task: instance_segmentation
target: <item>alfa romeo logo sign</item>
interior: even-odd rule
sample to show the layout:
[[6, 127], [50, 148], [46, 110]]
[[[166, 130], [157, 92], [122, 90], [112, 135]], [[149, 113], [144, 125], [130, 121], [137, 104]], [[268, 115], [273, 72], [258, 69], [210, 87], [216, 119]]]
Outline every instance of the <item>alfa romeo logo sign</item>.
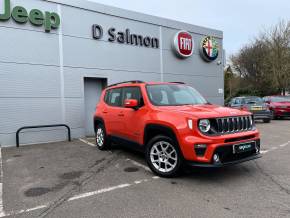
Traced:
[[218, 57], [219, 49], [218, 43], [215, 38], [211, 37], [212, 36], [208, 36], [204, 38], [203, 39], [201, 42], [201, 47], [200, 52], [202, 57], [208, 62], [213, 61]]
[[184, 58], [190, 57], [192, 54], [194, 45], [192, 35], [186, 31], [180, 31], [176, 33], [174, 39], [173, 48], [176, 54], [181, 57]]

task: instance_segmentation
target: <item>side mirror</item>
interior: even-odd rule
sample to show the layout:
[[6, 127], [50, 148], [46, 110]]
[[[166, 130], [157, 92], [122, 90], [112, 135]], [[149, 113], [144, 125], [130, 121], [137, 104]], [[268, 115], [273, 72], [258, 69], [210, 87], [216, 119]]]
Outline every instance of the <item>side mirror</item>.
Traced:
[[127, 99], [124, 101], [124, 105], [126, 108], [130, 108], [137, 109], [138, 105], [138, 101], [135, 99]]

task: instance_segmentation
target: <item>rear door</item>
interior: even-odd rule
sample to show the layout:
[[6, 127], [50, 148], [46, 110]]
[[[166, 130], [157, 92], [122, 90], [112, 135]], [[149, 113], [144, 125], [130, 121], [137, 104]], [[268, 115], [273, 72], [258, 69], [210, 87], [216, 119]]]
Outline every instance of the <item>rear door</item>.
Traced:
[[122, 109], [123, 111], [122, 104], [122, 89], [120, 88], [115, 88], [108, 90], [105, 96], [105, 102], [106, 106], [103, 108], [102, 112], [105, 122], [107, 133], [107, 134], [112, 135], [119, 136], [122, 128], [121, 116], [120, 118], [119, 114], [122, 113]]

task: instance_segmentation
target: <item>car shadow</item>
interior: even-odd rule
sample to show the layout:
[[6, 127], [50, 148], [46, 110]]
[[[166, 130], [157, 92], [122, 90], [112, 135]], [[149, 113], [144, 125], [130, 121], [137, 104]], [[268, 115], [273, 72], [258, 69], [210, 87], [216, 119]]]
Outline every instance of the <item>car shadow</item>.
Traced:
[[[258, 170], [253, 161], [249, 162], [243, 163], [231, 166], [224, 167], [218, 168], [214, 168], [192, 167], [184, 164], [178, 177], [174, 178], [178, 180], [181, 179], [186, 179], [202, 181], [206, 183], [215, 183], [222, 182], [228, 180], [234, 180], [244, 178], [253, 175]], [[135, 150], [125, 145], [114, 144], [111, 148], [111, 152], [117, 151], [121, 151], [123, 155], [146, 166], [147, 166], [146, 159], [145, 161], [144, 153], [138, 150]], [[153, 176], [153, 171], [152, 174]]]

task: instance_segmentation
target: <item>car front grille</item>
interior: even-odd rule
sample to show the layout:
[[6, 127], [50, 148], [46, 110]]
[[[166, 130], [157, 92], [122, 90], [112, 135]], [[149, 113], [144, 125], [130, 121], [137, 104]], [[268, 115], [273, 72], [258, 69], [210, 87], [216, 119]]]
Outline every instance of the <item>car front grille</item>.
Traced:
[[211, 121], [213, 130], [212, 133], [219, 134], [227, 134], [240, 132], [252, 130], [254, 125], [253, 120], [251, 116], [240, 116], [236, 117], [231, 117], [217, 118]]

